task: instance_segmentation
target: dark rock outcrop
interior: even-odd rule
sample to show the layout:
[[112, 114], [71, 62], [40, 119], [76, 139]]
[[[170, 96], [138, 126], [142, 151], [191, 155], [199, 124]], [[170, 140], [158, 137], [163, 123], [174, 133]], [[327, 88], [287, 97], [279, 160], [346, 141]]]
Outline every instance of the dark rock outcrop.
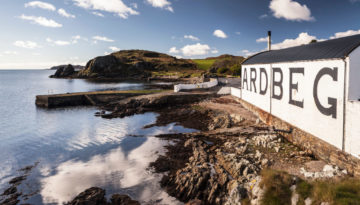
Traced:
[[68, 65], [59, 67], [56, 71], [55, 74], [50, 76], [52, 78], [65, 78], [70, 77], [75, 74], [75, 70], [73, 66], [70, 64]]
[[110, 202], [107, 202], [107, 201], [105, 197], [105, 190], [102, 189], [97, 187], [93, 187], [88, 189], [81, 193], [72, 200], [71, 202], [67, 203], [67, 205], [140, 205], [140, 203], [136, 201], [131, 199], [130, 197], [126, 195], [114, 194], [111, 198]]
[[149, 75], [144, 71], [144, 68], [152, 67], [145, 62], [139, 62], [133, 65], [130, 65], [124, 62], [127, 62], [118, 58], [113, 55], [109, 55], [107, 56], [101, 56], [89, 61], [86, 66], [85, 69], [79, 72], [78, 77], [83, 78], [109, 77], [107, 78], [115, 77], [126, 77], [137, 76], [141, 75], [145, 76]]
[[[71, 65], [73, 66], [75, 70], [80, 70], [85, 68], [85, 66], [79, 65]], [[51, 70], [57, 70], [61, 67], [65, 67], [68, 65], [57, 65], [59, 66], [54, 66], [49, 69]]]

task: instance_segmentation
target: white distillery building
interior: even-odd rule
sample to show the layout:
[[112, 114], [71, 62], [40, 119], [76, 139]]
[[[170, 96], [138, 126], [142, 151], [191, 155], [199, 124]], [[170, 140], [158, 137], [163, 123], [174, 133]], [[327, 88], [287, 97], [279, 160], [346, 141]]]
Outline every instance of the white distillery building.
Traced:
[[243, 63], [241, 89], [231, 88], [231, 93], [244, 101], [286, 122], [292, 126], [312, 135], [341, 150], [360, 159], [360, 47], [360, 34], [301, 46], [278, 50], [265, 51], [250, 57]]

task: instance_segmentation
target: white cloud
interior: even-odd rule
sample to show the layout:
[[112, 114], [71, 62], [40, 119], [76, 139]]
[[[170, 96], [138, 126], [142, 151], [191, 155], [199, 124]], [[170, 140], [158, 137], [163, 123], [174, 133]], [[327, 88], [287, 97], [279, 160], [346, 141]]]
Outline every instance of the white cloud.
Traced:
[[47, 27], [57, 28], [62, 27], [62, 24], [60, 24], [55, 21], [51, 19], [48, 19], [44, 17], [28, 16], [27, 16], [23, 14], [19, 17], [20, 19], [27, 20], [34, 24], [37, 24], [42, 26]]
[[136, 3], [132, 3], [130, 4], [133, 8], [138, 9], [138, 4]]
[[268, 41], [268, 38], [266, 37], [262, 37], [264, 38], [258, 38], [256, 41], [257, 43], [266, 42]]
[[73, 0], [77, 6], [90, 10], [98, 10], [117, 14], [120, 17], [126, 19], [131, 15], [137, 15], [140, 13], [132, 8], [131, 8], [124, 4], [122, 0], [105, 0], [107, 1], [101, 0]]
[[347, 30], [349, 31], [342, 32], [338, 32], [333, 35], [335, 36], [331, 36], [330, 39], [332, 39], [344, 37], [353, 35], [360, 34], [360, 30]]
[[227, 36], [223, 31], [218, 29], [219, 30], [215, 30], [213, 33], [213, 35], [219, 38], [223, 38], [223, 39], [227, 38]]
[[154, 7], [159, 8], [165, 9], [171, 12], [174, 12], [173, 8], [171, 6], [171, 2], [170, 2], [167, 0], [145, 0]]
[[105, 53], [104, 51], [104, 55], [110, 55], [111, 53], [106, 51]]
[[68, 18], [76, 18], [76, 16], [68, 13], [63, 9], [61, 7], [59, 10], [58, 8], [58, 13], [62, 16]]
[[182, 48], [181, 49], [182, 54], [185, 56], [189, 56], [204, 55], [208, 54], [211, 49], [210, 48], [208, 45], [204, 44], [196, 43], [198, 44], [188, 45], [187, 45]]
[[79, 35], [75, 35], [77, 36], [73, 36], [72, 39], [72, 43], [74, 44], [78, 43], [79, 39], [80, 40], [88, 41], [88, 39]]
[[19, 47], [29, 49], [33, 49], [41, 47], [35, 42], [29, 41], [15, 41], [13, 45]]
[[94, 36], [93, 39], [97, 41], [112, 42], [113, 42], [115, 41], [106, 37], [100, 36]]
[[259, 19], [264, 19], [268, 17], [268, 15], [266, 14], [262, 14], [264, 15], [259, 16]]
[[102, 13], [98, 12], [94, 12], [96, 11], [92, 12], [92, 14], [100, 17], [105, 17]]
[[177, 54], [181, 52], [175, 47], [171, 47], [173, 48], [170, 48], [169, 53], [173, 54]]
[[119, 51], [120, 49], [120, 48], [113, 46], [112, 46], [108, 48], [111, 49], [109, 50], [116, 52], [114, 51]]
[[185, 35], [184, 37], [185, 39], [189, 39], [195, 41], [199, 41], [200, 39], [199, 38], [192, 35]]
[[220, 52], [216, 49], [215, 49], [211, 50], [212, 55], [213, 54], [216, 54]]
[[174, 56], [178, 59], [183, 59], [183, 57], [179, 55]]
[[291, 0], [271, 0], [269, 7], [273, 13], [273, 15], [277, 18], [283, 18], [287, 20], [296, 21], [311, 21], [315, 20], [315, 18], [311, 16], [311, 12], [309, 8], [305, 5], [302, 5], [295, 1]]
[[242, 33], [240, 32], [235, 32], [236, 35], [240, 35]]
[[303, 32], [299, 34], [297, 38], [293, 39], [286, 39], [282, 42], [281, 43], [273, 44], [272, 47], [274, 49], [281, 49], [291, 47], [298, 46], [306, 44], [308, 44], [313, 40], [315, 39], [316, 41], [316, 37], [314, 36], [309, 35], [308, 33]]
[[56, 7], [53, 5], [49, 3], [38, 1], [32, 1], [25, 4], [26, 9], [27, 7], [38, 8], [39, 8], [47, 10], [54, 11], [56, 10]]
[[79, 60], [79, 57], [75, 56], [76, 57], [71, 57], [68, 59], [73, 60]]
[[46, 41], [53, 44], [53, 45], [62, 46], [70, 45], [72, 43], [68, 41], [56, 40], [57, 41], [50, 39], [52, 38], [47, 38]]
[[18, 55], [18, 52], [14, 51], [4, 51], [3, 54], [8, 55]]
[[60, 46], [64, 46], [72, 44], [68, 41], [64, 41], [58, 40], [53, 42], [55, 43], [53, 44]]

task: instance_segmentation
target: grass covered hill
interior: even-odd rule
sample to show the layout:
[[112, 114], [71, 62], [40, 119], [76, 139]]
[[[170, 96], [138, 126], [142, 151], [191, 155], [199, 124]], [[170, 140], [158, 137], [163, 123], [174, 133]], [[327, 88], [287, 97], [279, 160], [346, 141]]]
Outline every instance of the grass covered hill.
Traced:
[[217, 57], [212, 57], [204, 59], [194, 59], [193, 61], [197, 66], [200, 69], [206, 71], [210, 73], [215, 73], [219, 75], [228, 75], [239, 76], [241, 73], [241, 64], [245, 59], [245, 58], [241, 56], [226, 55], [222, 55]]
[[165, 54], [151, 51], [141, 50], [123, 50], [121, 51], [110, 54], [111, 55], [97, 57], [89, 61], [83, 70], [78, 73], [78, 77], [89, 78], [106, 77], [111, 78], [115, 77], [134, 78], [144, 78], [159, 75], [167, 75], [171, 74], [176, 75], [190, 75], [198, 70], [196, 64], [190, 60], [182, 59], [178, 59], [172, 56]]

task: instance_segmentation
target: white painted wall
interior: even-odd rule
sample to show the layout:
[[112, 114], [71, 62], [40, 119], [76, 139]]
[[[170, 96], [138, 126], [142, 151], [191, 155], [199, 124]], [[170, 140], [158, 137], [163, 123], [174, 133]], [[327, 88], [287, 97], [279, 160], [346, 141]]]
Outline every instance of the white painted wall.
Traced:
[[231, 87], [231, 95], [239, 98], [243, 98], [241, 97], [242, 93], [242, 90], [238, 88]]
[[349, 70], [349, 85], [348, 96], [349, 100], [360, 100], [360, 49], [359, 47], [353, 51], [349, 56], [350, 69]]
[[[326, 60], [328, 61], [305, 62], [274, 64], [271, 66], [274, 68], [279, 67], [283, 72], [283, 98], [279, 100], [272, 98], [272, 114], [309, 133], [341, 149], [343, 144], [343, 129], [344, 77], [345, 63], [341, 60]], [[338, 71], [337, 81], [335, 81], [328, 75], [324, 75], [320, 80], [318, 86], [318, 97], [321, 104], [325, 107], [330, 107], [328, 100], [329, 97], [337, 99], [336, 108], [336, 119], [331, 116], [327, 116], [320, 112], [315, 103], [314, 96], [314, 81], [319, 71], [326, 67], [332, 68], [337, 67]], [[293, 99], [299, 101], [303, 101], [303, 108], [290, 104], [289, 103], [290, 90], [289, 87], [290, 81], [289, 68], [300, 68], [304, 67], [304, 75], [300, 74], [293, 74], [293, 83], [298, 83], [298, 91], [292, 89]]]
[[[270, 99], [271, 89], [270, 91], [271, 73], [270, 64], [266, 64], [268, 65], [244, 65], [242, 68], [242, 85], [241, 83], [242, 91], [242, 99], [264, 110], [265, 111], [270, 112]], [[265, 69], [265, 70], [267, 74], [267, 87], [266, 84], [266, 79], [264, 74], [262, 72], [262, 77], [260, 78], [260, 70], [261, 68]], [[260, 80], [261, 78], [261, 82], [262, 88], [264, 91], [266, 88], [266, 93], [263, 95], [260, 94]], [[255, 86], [254, 85], [251, 81], [251, 77], [255, 77], [256, 76]], [[255, 69], [256, 73], [251, 71], [253, 70], [251, 69]], [[256, 86], [256, 91], [255, 93], [255, 88]]]
[[[254, 68], [258, 70], [264, 67], [269, 77], [268, 89], [265, 95], [260, 95], [258, 89], [256, 94], [253, 89], [251, 92], [243, 83], [241, 93], [242, 99], [305, 131], [341, 149], [343, 144], [343, 132], [344, 76], [345, 64], [343, 60], [325, 60], [327, 61], [301, 62], [285, 63], [261, 65], [244, 65], [242, 71], [242, 82], [245, 81], [245, 67], [248, 84], [250, 87], [250, 69]], [[328, 102], [328, 98], [336, 98], [336, 118], [321, 113], [315, 103], [314, 96], [314, 82], [319, 71], [326, 67], [333, 69], [337, 67], [337, 81], [335, 81], [328, 75], [324, 75], [319, 81], [317, 91], [320, 104], [326, 108], [330, 106]], [[282, 86], [283, 90], [281, 99], [270, 98], [269, 96], [278, 95], [282, 92], [279, 87], [274, 87], [274, 93], [272, 93], [272, 70], [276, 68], [280, 68], [283, 74], [283, 79]], [[298, 90], [292, 89], [292, 99], [296, 101], [303, 101], [303, 108], [289, 103], [290, 99], [290, 68], [304, 68], [304, 74], [297, 73], [293, 73], [293, 84], [298, 83]], [[256, 82], [257, 90], [260, 85], [259, 76], [260, 72], [257, 72], [258, 77]], [[275, 81], [280, 80], [280, 75], [275, 72]]]
[[178, 92], [182, 90], [187, 90], [203, 88], [210, 88], [218, 85], [218, 83], [217, 79], [211, 79], [210, 82], [201, 83], [195, 84], [179, 84], [174, 86], [174, 92]]
[[345, 151], [351, 154], [356, 157], [360, 158], [360, 102], [358, 101], [348, 101], [346, 104], [346, 115], [345, 138]]

